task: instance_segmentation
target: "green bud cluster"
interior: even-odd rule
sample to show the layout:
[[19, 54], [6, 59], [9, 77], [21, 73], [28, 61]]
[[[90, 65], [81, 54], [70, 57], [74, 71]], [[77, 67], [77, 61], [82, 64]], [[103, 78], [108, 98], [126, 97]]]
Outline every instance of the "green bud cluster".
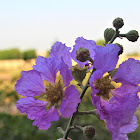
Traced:
[[[119, 17], [113, 20], [113, 26], [115, 27], [115, 31], [113, 28], [107, 28], [104, 32], [105, 45], [109, 43], [112, 43], [117, 37], [121, 38], [124, 37], [128, 39], [129, 41], [134, 42], [138, 40], [139, 36], [138, 32], [136, 30], [132, 30], [125, 34], [120, 34], [120, 33], [119, 29], [123, 27], [124, 23], [123, 19]], [[118, 54], [119, 55], [123, 53], [123, 46], [119, 44], [115, 44], [118, 45], [120, 48], [120, 50]]]

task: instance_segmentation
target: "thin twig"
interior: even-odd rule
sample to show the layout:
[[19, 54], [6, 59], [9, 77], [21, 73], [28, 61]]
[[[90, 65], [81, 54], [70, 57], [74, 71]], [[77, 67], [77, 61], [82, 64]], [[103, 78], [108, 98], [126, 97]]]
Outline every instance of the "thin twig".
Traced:
[[116, 29], [116, 31], [114, 35], [110, 41], [109, 43], [113, 43], [113, 42], [119, 35], [119, 33], [120, 31]]
[[77, 115], [89, 115], [90, 114], [96, 116], [99, 120], [99, 114], [96, 113], [96, 109], [92, 110], [86, 111], [79, 111], [78, 110]]
[[126, 37], [126, 34], [119, 34], [119, 37]]
[[61, 127], [57, 127], [57, 128], [60, 132], [61, 133], [64, 135], [65, 132], [64, 131]]
[[96, 113], [96, 108], [95, 110], [83, 111], [79, 111], [78, 110], [77, 115], [83, 115], [88, 114], [86, 115], [90, 114], [95, 115]]

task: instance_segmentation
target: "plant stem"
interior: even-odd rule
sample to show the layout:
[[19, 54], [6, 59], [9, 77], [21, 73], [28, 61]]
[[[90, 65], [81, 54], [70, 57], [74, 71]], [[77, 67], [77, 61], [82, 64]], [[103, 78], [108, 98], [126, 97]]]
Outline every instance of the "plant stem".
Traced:
[[126, 37], [126, 34], [119, 34], [119, 37]]
[[64, 134], [64, 132], [62, 128], [61, 127], [57, 127], [58, 130], [63, 134]]
[[[71, 127], [75, 118], [78, 113], [78, 109], [81, 102], [80, 102], [77, 107], [77, 111], [74, 113], [73, 114], [73, 115], [70, 119], [65, 132], [63, 138], [66, 139], [67, 139], [68, 136], [70, 131], [71, 131], [70, 127]], [[85, 93], [89, 86], [89, 80], [91, 75], [90, 75], [88, 80], [85, 86], [84, 86], [80, 95], [80, 96], [81, 101]], [[91, 73], [91, 74], [96, 70], [94, 67]]]
[[[68, 135], [70, 131], [69, 131], [71, 126], [72, 126], [74, 120], [76, 115], [77, 115], [77, 112], [75, 112], [75, 114], [74, 112], [72, 117], [71, 117], [65, 132], [64, 135], [64, 137], [62, 138], [67, 139]], [[89, 79], [88, 81], [85, 86], [84, 86], [80, 96], [81, 101], [86, 91], [89, 86], [88, 83], [89, 83]], [[77, 111], [78, 111], [78, 110], [80, 103], [79, 103], [77, 107]]]
[[98, 119], [99, 117], [100, 116], [96, 113], [96, 109], [92, 110], [86, 111], [79, 111], [78, 110], [77, 115], [85, 115], [86, 113], [86, 115], [90, 114], [96, 116]]

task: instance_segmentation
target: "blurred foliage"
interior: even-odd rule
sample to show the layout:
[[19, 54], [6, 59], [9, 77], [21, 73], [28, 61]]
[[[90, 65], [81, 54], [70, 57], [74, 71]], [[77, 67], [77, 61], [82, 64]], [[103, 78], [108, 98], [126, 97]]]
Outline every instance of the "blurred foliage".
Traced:
[[15, 48], [12, 48], [14, 49], [5, 50], [1, 50], [0, 53], [0, 60], [16, 59], [24, 59], [24, 60], [36, 58], [37, 57], [36, 52], [34, 49], [27, 50], [23, 52], [22, 53], [19, 49]]
[[46, 56], [48, 59], [50, 51], [49, 49], [46, 53]]
[[105, 40], [104, 39], [100, 39], [96, 41], [95, 41], [97, 46], [103, 46], [104, 48]]
[[22, 58], [25, 60], [32, 59], [37, 57], [36, 52], [36, 51], [32, 49], [33, 50], [27, 50], [23, 52], [22, 53]]
[[139, 53], [138, 52], [134, 52], [132, 53], [128, 53], [127, 56], [139, 56]]
[[[51, 135], [50, 132], [44, 131], [40, 131], [34, 126], [32, 126], [32, 121], [30, 120], [25, 116], [14, 116], [6, 114], [0, 114], [0, 139], [3, 140], [42, 140], [47, 139], [45, 140], [50, 139], [55, 140], [57, 136], [60, 137], [57, 135], [61, 135], [58, 133], [57, 133], [53, 130], [51, 130]], [[55, 132], [55, 136], [54, 134]]]
[[[0, 106], [9, 105], [16, 102], [19, 98], [19, 95], [17, 94], [15, 90], [7, 91], [4, 89], [0, 89]], [[7, 88], [9, 87], [4, 87]]]
[[[42, 140], [46, 139], [55, 140], [61, 137], [62, 137], [62, 135], [57, 129], [58, 126], [60, 126], [65, 129], [68, 122], [68, 119], [60, 118], [58, 122], [52, 122], [52, 127], [45, 131], [44, 130], [40, 130], [35, 126], [31, 125], [33, 121], [29, 120], [26, 116], [22, 115], [22, 116], [4, 114], [0, 114], [0, 139], [3, 140]], [[86, 120], [81, 122], [84, 124], [88, 124], [89, 123], [89, 119], [91, 120], [90, 123], [95, 126], [95, 127], [97, 134], [94, 139], [95, 140], [106, 140], [110, 139], [110, 135], [111, 136], [105, 127], [100, 127], [101, 124], [102, 126], [102, 122], [98, 121], [96, 118], [87, 116], [83, 116], [82, 119]], [[73, 130], [70, 134], [70, 137], [74, 140], [85, 140], [85, 138], [81, 132], [77, 130]], [[77, 120], [76, 118], [75, 123], [82, 124], [80, 123], [81, 117], [77, 117]], [[103, 134], [105, 135], [102, 135]]]
[[15, 48], [12, 49], [0, 51], [0, 58], [1, 60], [8, 59], [19, 59], [23, 56], [21, 56], [21, 51], [20, 53], [19, 49]]

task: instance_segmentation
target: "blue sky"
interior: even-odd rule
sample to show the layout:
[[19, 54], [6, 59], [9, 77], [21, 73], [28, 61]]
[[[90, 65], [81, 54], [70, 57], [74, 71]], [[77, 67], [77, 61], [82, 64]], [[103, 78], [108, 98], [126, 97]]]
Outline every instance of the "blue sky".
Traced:
[[[76, 38], [82, 36], [87, 39], [97, 40], [103, 37], [103, 33], [106, 28], [112, 27], [112, 22], [114, 18], [119, 17], [123, 17], [125, 24], [121, 31], [123, 33], [125, 33], [132, 29], [136, 29], [136, 30], [140, 31], [140, 19], [139, 15], [140, 11], [140, 4], [139, 0], [135, 0], [131, 1], [127, 0], [119, 0], [115, 1], [107, 0], [50, 0], [0, 0], [0, 49], [8, 49], [13, 47], [17, 47], [22, 50], [33, 48], [37, 50], [48, 50], [55, 41], [60, 41], [64, 43], [69, 47], [73, 46], [75, 42], [74, 42]], [[125, 39], [118, 39], [114, 42], [119, 42], [124, 45], [125, 52], [131, 53], [129, 52], [140, 51], [140, 40], [133, 44]]]

